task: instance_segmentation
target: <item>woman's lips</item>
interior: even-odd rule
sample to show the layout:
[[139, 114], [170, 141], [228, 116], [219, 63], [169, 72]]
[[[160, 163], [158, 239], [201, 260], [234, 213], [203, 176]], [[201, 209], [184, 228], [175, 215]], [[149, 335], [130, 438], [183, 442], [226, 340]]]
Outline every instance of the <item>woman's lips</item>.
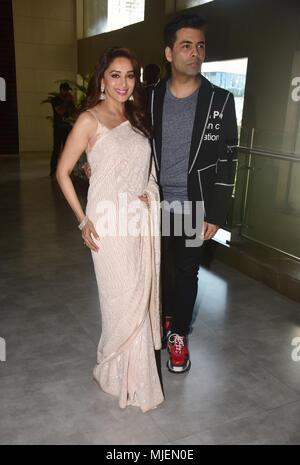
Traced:
[[128, 92], [128, 90], [125, 90], [123, 91], [119, 89], [116, 89], [116, 91], [119, 95], [123, 96], [127, 94]]

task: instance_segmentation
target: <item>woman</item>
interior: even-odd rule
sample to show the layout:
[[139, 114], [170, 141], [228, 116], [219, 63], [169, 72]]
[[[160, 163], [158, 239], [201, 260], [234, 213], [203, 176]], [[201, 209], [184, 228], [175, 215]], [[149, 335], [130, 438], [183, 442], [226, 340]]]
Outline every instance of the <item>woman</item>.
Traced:
[[[61, 189], [77, 218], [84, 242], [91, 250], [98, 287], [102, 321], [102, 330], [97, 353], [97, 363], [93, 372], [94, 378], [105, 392], [117, 397], [121, 408], [131, 405], [139, 406], [145, 412], [158, 406], [164, 399], [157, 371], [154, 349], [161, 349], [161, 331], [159, 305], [159, 268], [160, 262], [159, 215], [159, 191], [156, 181], [154, 164], [151, 160], [150, 144], [151, 128], [146, 115], [143, 90], [140, 83], [138, 61], [129, 49], [114, 47], [105, 51], [97, 61], [81, 113], [69, 136], [59, 162], [56, 176]], [[82, 210], [69, 175], [80, 155], [85, 149], [91, 169], [86, 214]], [[132, 222], [124, 234], [124, 219]], [[124, 217], [124, 198], [129, 206]], [[129, 210], [135, 214], [130, 219]]]

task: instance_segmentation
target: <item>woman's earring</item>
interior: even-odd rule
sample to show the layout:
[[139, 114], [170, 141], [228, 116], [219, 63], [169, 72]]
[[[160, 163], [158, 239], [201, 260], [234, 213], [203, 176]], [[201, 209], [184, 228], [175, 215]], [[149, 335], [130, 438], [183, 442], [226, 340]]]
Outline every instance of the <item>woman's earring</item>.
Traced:
[[134, 98], [132, 94], [129, 98], [129, 101], [134, 101]]
[[105, 100], [106, 98], [104, 91], [105, 91], [104, 87], [102, 85], [101, 88], [100, 100]]

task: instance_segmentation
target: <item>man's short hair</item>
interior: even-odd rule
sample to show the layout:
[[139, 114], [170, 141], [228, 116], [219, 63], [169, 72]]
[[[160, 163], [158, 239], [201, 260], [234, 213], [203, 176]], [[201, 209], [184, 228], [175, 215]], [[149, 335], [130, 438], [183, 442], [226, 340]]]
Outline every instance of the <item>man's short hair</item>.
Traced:
[[72, 89], [68, 83], [69, 82], [64, 82], [60, 84], [60, 91], [61, 89], [68, 90], [72, 90]]
[[195, 14], [187, 15], [189, 14], [184, 14], [175, 17], [165, 26], [164, 33], [164, 39], [165, 47], [169, 47], [172, 49], [176, 40], [176, 35], [177, 31], [183, 28], [189, 28], [202, 30], [206, 32], [207, 25], [207, 21], [203, 18], [202, 18]]
[[157, 73], [155, 74], [159, 75], [161, 71], [160, 69], [160, 66], [156, 64], [147, 64], [144, 69], [144, 73], [146, 72]]

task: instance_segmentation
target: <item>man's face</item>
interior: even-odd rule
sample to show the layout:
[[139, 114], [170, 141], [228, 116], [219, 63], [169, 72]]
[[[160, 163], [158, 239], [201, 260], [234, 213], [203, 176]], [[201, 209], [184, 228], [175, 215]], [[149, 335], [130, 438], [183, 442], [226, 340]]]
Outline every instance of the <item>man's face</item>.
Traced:
[[61, 87], [60, 92], [61, 96], [64, 97], [68, 97], [66, 96], [70, 95], [70, 90], [69, 90], [62, 88]]
[[201, 66], [205, 58], [205, 36], [203, 30], [188, 28], [182, 28], [177, 31], [176, 36], [176, 40], [172, 50], [170, 47], [166, 47], [165, 52], [166, 59], [171, 63], [173, 73], [178, 73], [187, 76], [195, 76], [200, 72]]

